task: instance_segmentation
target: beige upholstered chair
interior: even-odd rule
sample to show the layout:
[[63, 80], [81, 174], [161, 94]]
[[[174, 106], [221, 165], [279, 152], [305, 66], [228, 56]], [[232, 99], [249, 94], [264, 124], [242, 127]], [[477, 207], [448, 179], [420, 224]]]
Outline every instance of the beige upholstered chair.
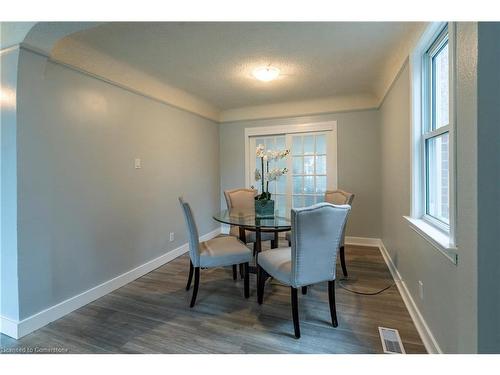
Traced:
[[[327, 202], [336, 205], [347, 205], [351, 206], [354, 198], [354, 194], [338, 189], [339, 190], [325, 191], [325, 202]], [[342, 269], [344, 277], [348, 276], [345, 260], [345, 251], [344, 247], [346, 226], [344, 226], [339, 247], [339, 253], [341, 264]]]
[[[233, 208], [240, 209], [249, 209], [253, 210], [255, 206], [254, 199], [257, 194], [257, 190], [253, 189], [240, 188], [224, 191], [227, 206], [228, 210]], [[256, 237], [255, 231], [244, 230], [241, 240], [246, 243], [255, 243]], [[261, 232], [261, 241], [270, 241], [274, 242], [274, 233], [268, 232]], [[230, 231], [230, 235], [240, 238], [240, 234], [239, 227], [235, 226], [231, 226]], [[273, 242], [272, 247], [275, 245]]]
[[195, 303], [199, 286], [200, 268], [212, 268], [233, 265], [233, 279], [236, 279], [236, 265], [241, 264], [245, 267], [244, 292], [245, 298], [249, 298], [249, 277], [248, 266], [251, 259], [252, 261], [252, 254], [249, 248], [236, 238], [231, 236], [217, 237], [213, 239], [200, 243], [197, 227], [195, 221], [190, 205], [184, 201], [180, 196], [179, 201], [184, 214], [185, 221], [188, 231], [190, 263], [190, 268], [186, 290], [189, 290], [194, 272], [195, 279], [192, 297], [190, 307], [193, 307]]
[[[351, 206], [354, 198], [354, 194], [339, 189], [337, 190], [328, 190], [325, 192], [324, 201], [336, 205], [347, 205]], [[348, 276], [345, 260], [345, 252], [344, 248], [345, 234], [345, 226], [344, 228], [339, 247], [339, 252], [341, 264], [342, 269], [344, 277]], [[290, 247], [291, 245], [291, 236], [288, 231], [286, 234], [286, 238], [288, 241]]]
[[337, 252], [351, 206], [347, 205], [335, 205], [328, 203], [319, 203], [313, 206], [291, 210], [291, 247], [274, 249], [259, 253], [257, 258], [258, 270], [258, 303], [262, 305], [265, 279], [268, 275], [291, 287], [292, 313], [296, 338], [300, 338], [300, 331], [298, 313], [297, 287], [305, 288], [309, 285], [321, 282], [328, 281], [328, 289], [332, 326], [337, 327], [334, 283], [336, 276], [336, 262]]

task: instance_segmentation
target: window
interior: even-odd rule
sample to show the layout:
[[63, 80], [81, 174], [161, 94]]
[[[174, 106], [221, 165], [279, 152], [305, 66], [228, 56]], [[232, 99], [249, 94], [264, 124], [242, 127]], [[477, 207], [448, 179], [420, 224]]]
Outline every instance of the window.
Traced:
[[246, 173], [247, 177], [247, 186], [253, 186], [261, 193], [261, 184], [255, 181], [254, 170], [261, 170], [260, 159], [255, 156], [255, 149], [257, 145], [262, 144], [268, 149], [280, 150], [285, 149], [291, 149], [288, 158], [270, 162], [270, 168], [288, 168], [288, 173], [275, 181], [270, 182], [269, 191], [275, 201], [275, 208], [280, 216], [289, 216], [290, 208], [306, 207], [324, 201], [324, 194], [326, 190], [336, 188], [336, 140], [335, 123], [321, 123], [313, 124], [268, 127], [264, 129], [255, 128], [246, 130], [246, 134], [248, 145], [247, 153], [248, 161]]
[[450, 216], [450, 198], [449, 139], [450, 128], [449, 115], [450, 104], [449, 95], [450, 90], [449, 77], [449, 57], [448, 30], [446, 27], [439, 35], [424, 55], [424, 98], [423, 137], [424, 172], [425, 217], [443, 229], [449, 232]]
[[411, 215], [405, 217], [414, 231], [418, 233], [455, 264], [457, 264], [457, 254], [455, 246], [455, 200], [454, 119], [454, 51], [455, 25], [432, 22], [425, 30], [410, 56], [412, 140], [412, 194]]

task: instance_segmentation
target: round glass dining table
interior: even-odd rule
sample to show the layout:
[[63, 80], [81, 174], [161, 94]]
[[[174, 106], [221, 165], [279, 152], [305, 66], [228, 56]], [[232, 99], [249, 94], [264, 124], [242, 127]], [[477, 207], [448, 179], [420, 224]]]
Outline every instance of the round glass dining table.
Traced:
[[291, 228], [291, 222], [289, 218], [277, 215], [267, 218], [260, 218], [256, 217], [254, 209], [238, 209], [234, 208], [227, 210], [223, 210], [212, 217], [214, 220], [226, 224], [239, 227], [239, 236], [241, 241], [245, 243], [245, 230], [254, 231], [256, 235], [255, 250], [256, 253], [260, 252], [262, 248], [261, 241], [261, 232], [274, 232], [274, 238], [271, 247], [274, 248], [278, 247], [278, 232], [289, 231]]

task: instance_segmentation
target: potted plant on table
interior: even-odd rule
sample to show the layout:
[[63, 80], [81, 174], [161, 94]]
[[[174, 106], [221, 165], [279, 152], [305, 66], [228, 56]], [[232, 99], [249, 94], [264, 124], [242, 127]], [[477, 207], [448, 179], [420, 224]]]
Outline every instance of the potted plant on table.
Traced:
[[261, 160], [261, 170], [257, 169], [255, 171], [255, 181], [261, 181], [261, 193], [255, 197], [255, 212], [257, 218], [266, 218], [274, 216], [274, 200], [271, 199], [271, 194], [269, 191], [269, 182], [278, 180], [280, 177], [288, 172], [288, 168], [274, 168], [270, 170], [270, 162], [279, 160], [285, 158], [289, 155], [290, 151], [286, 149], [281, 151], [271, 150], [265, 150], [265, 145], [259, 144], [256, 149], [256, 154]]

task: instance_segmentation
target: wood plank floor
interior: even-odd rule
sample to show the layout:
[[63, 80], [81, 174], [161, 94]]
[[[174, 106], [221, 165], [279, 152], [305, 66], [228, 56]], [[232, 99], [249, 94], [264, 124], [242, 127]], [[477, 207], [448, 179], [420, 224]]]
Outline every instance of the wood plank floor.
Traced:
[[[250, 299], [243, 299], [243, 280], [233, 281], [231, 268], [202, 270], [200, 288], [196, 305], [193, 309], [189, 308], [190, 293], [184, 291], [188, 269], [188, 255], [183, 256], [117, 290], [18, 340], [0, 334], [0, 349], [11, 348], [60, 348], [69, 353], [381, 353], [382, 349], [378, 332], [378, 325], [398, 329], [407, 353], [426, 353], [423, 344], [395, 286], [378, 295], [368, 296], [353, 294], [340, 287], [341, 283], [348, 288], [366, 292], [381, 289], [393, 281], [380, 253], [377, 248], [347, 246], [346, 252], [349, 280], [336, 282], [337, 310], [339, 327], [331, 327], [326, 283], [312, 286], [305, 297], [299, 293], [299, 309], [302, 337], [297, 341], [293, 336], [289, 288], [272, 281], [266, 285], [263, 305], [259, 306], [256, 301], [255, 276], [250, 277]], [[342, 274], [339, 263], [336, 271], [339, 280]]]

